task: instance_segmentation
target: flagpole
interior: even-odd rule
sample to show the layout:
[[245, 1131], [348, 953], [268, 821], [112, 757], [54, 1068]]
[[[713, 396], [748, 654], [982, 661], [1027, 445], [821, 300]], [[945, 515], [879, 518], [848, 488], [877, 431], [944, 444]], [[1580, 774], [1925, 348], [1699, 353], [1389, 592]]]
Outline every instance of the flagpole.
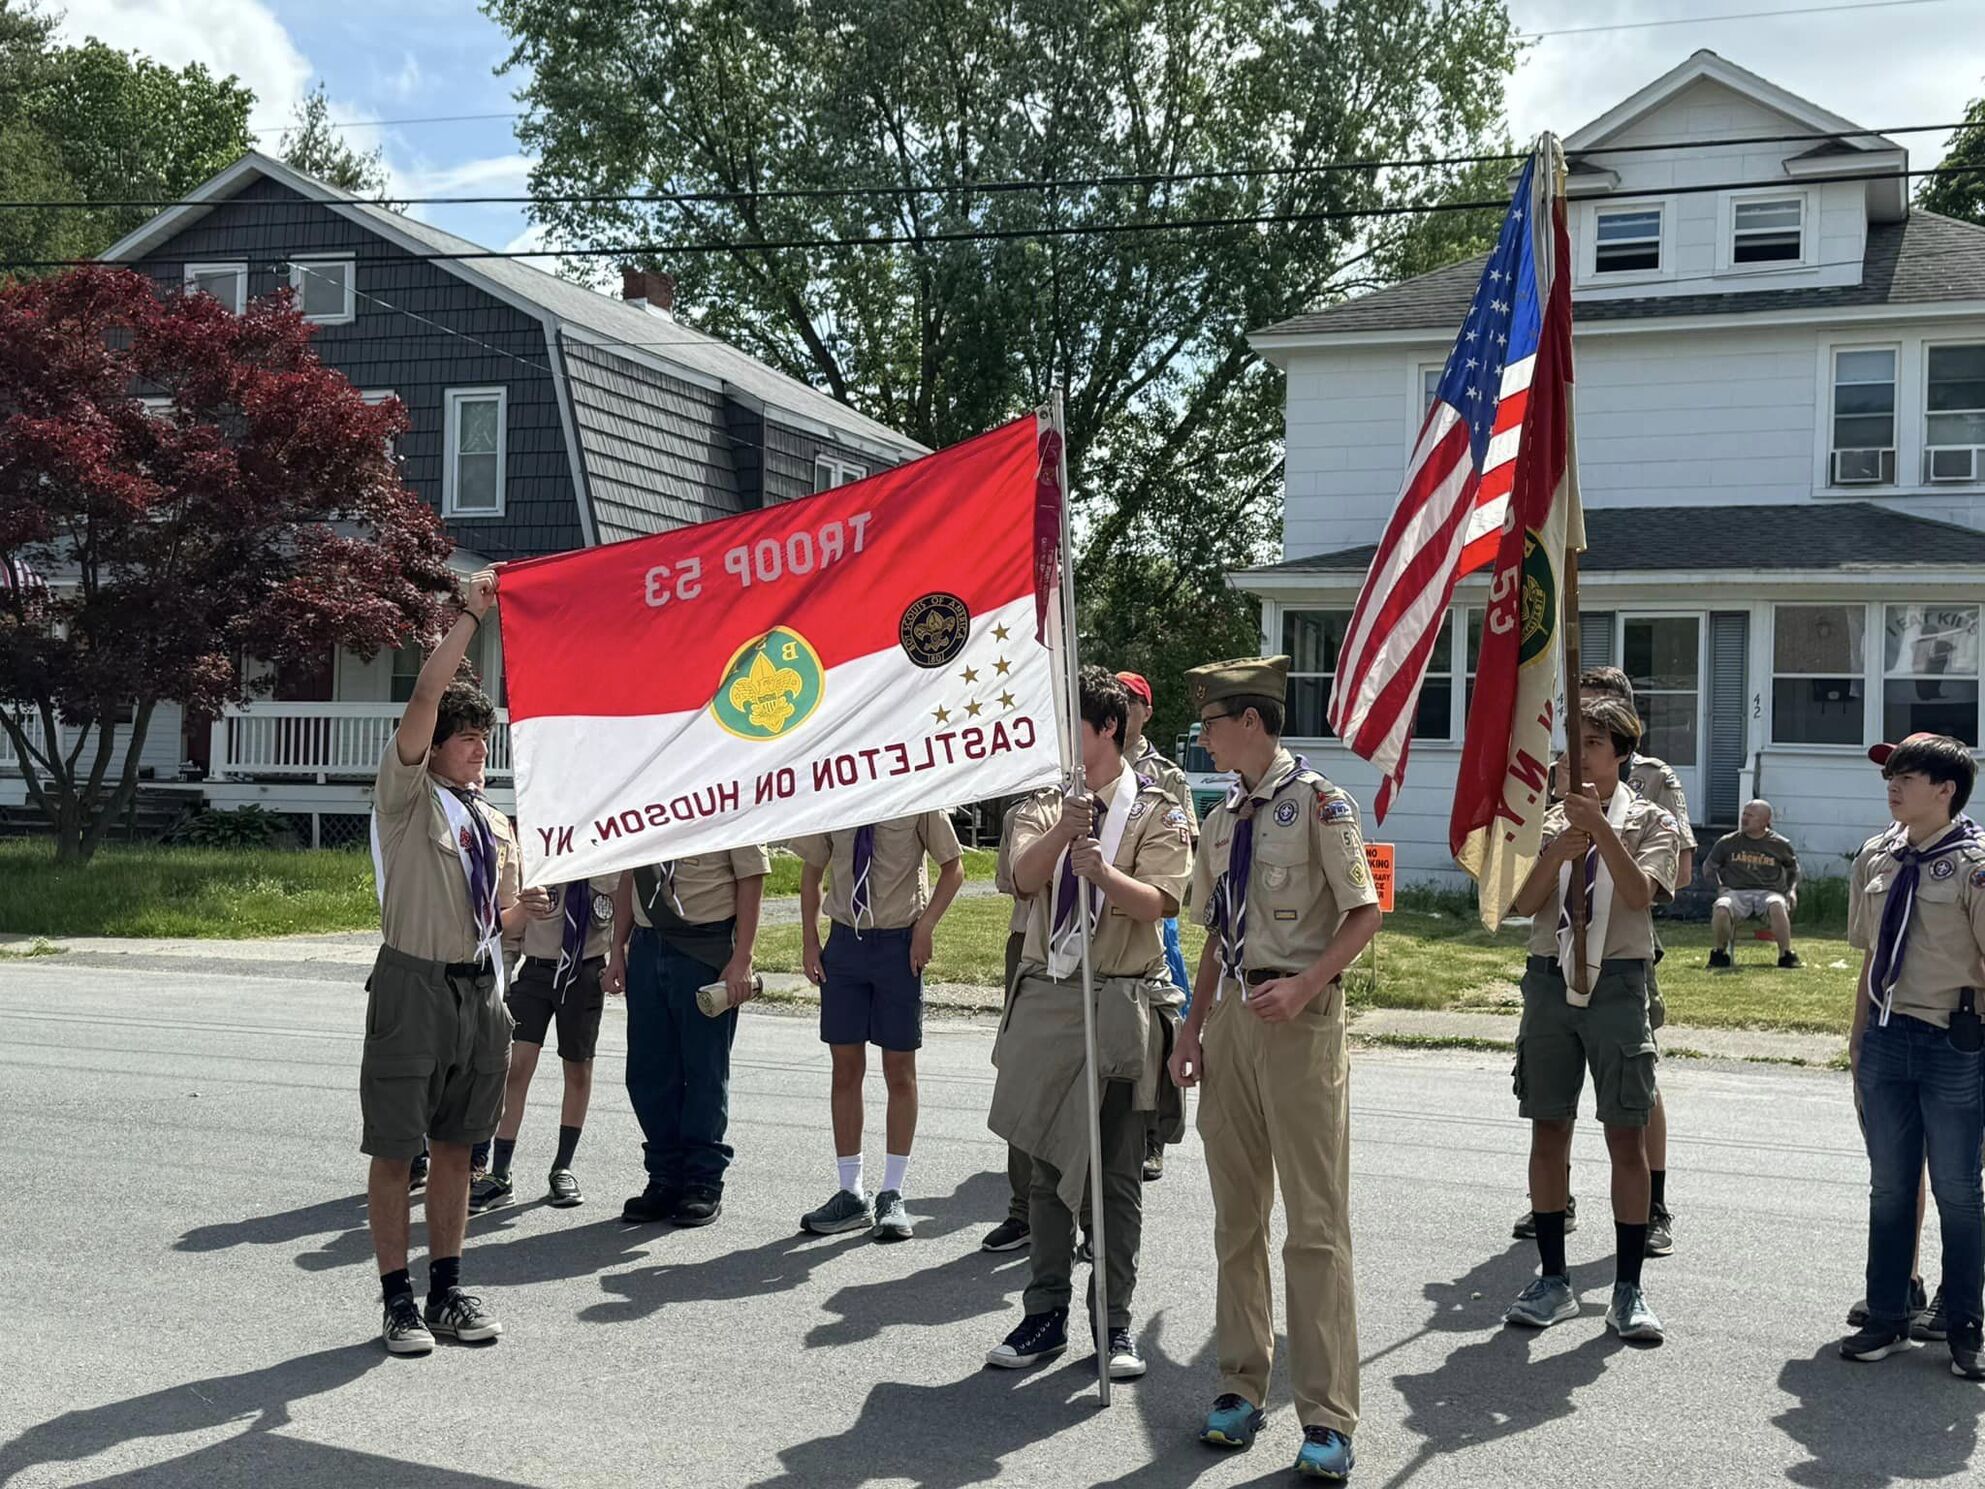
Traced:
[[[1582, 712], [1579, 688], [1581, 639], [1578, 615], [1578, 552], [1567, 549], [1563, 593], [1563, 659], [1566, 703], [1565, 712], [1566, 748], [1564, 759], [1566, 796], [1583, 790], [1582, 745]], [[1582, 853], [1570, 874], [1570, 910], [1574, 964], [1573, 987], [1582, 998], [1590, 994], [1586, 954], [1589, 913]]]
[[[1079, 885], [1078, 915], [1081, 981], [1085, 1041], [1084, 1086], [1089, 1145], [1089, 1233], [1092, 1244], [1091, 1285], [1094, 1307], [1092, 1328], [1097, 1345], [1099, 1405], [1112, 1405], [1108, 1342], [1107, 1247], [1102, 1160], [1095, 997], [1090, 934], [1090, 885]], [[1072, 766], [1071, 789], [1086, 789], [1080, 747], [1080, 693], [1072, 531], [1062, 390], [1056, 387], [1051, 396], [1051, 422], [1058, 435], [1059, 482], [1062, 495], [1060, 600], [1066, 695], [1065, 714]]]

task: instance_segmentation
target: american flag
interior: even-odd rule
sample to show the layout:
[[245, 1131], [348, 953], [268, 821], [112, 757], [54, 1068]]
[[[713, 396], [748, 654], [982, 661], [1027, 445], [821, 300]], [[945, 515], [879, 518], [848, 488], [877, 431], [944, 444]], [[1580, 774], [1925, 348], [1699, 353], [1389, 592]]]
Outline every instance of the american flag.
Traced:
[[1547, 251], [1540, 269], [1533, 226], [1547, 215], [1551, 180], [1539, 166], [1540, 149], [1526, 164], [1409, 461], [1400, 499], [1371, 565], [1343, 639], [1328, 716], [1331, 729], [1355, 752], [1385, 772], [1374, 810], [1381, 822], [1403, 778], [1422, 683], [1458, 578], [1493, 562], [1500, 542], [1530, 402], [1530, 386], [1557, 257]]

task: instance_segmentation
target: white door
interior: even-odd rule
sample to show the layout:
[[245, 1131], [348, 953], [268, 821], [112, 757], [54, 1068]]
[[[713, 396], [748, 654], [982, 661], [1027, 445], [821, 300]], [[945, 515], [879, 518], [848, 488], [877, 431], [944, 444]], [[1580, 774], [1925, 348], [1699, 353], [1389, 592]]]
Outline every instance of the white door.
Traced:
[[1644, 728], [1643, 750], [1673, 766], [1681, 782], [1693, 816], [1702, 820], [1702, 774], [1704, 745], [1703, 620], [1701, 614], [1624, 612], [1620, 615], [1620, 664], [1633, 684]]

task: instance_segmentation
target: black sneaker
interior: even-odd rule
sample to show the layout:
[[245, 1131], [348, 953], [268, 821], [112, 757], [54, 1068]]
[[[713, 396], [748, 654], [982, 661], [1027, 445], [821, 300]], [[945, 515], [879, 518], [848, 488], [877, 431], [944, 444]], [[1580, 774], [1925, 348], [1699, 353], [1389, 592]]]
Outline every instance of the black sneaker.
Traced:
[[1154, 1182], [1162, 1179], [1164, 1172], [1164, 1148], [1162, 1143], [1154, 1143], [1148, 1147], [1141, 1169], [1141, 1177], [1144, 1182]]
[[[1910, 1283], [1909, 1300], [1909, 1314], [1912, 1325], [1930, 1310], [1923, 1281], [1913, 1278]], [[1865, 1297], [1850, 1307], [1847, 1317], [1848, 1326], [1858, 1330], [1865, 1327], [1870, 1318]]]
[[1733, 963], [1731, 955], [1728, 951], [1712, 949], [1708, 956], [1707, 965], [1708, 969], [1728, 969], [1732, 967]]
[[1909, 1331], [1911, 1339], [1921, 1342], [1945, 1342], [1950, 1331], [1941, 1286], [1925, 1308], [1919, 1311], [1913, 1309]]
[[[1514, 1239], [1523, 1240], [1535, 1240], [1536, 1236], [1535, 1210], [1525, 1212], [1514, 1225], [1512, 1233]], [[1575, 1195], [1567, 1198], [1565, 1232], [1568, 1235], [1577, 1230], [1577, 1209]]]
[[1665, 1257], [1671, 1255], [1674, 1249], [1671, 1214], [1665, 1207], [1656, 1205], [1650, 1209], [1644, 1255], [1648, 1257]]
[[631, 1223], [655, 1223], [671, 1220], [684, 1195], [680, 1188], [652, 1181], [642, 1193], [631, 1197], [624, 1204], [621, 1220]]
[[1909, 1330], [1906, 1326], [1898, 1327], [1871, 1324], [1840, 1342], [1839, 1351], [1843, 1358], [1863, 1362], [1879, 1361], [1898, 1351], [1910, 1348]]
[[721, 1192], [705, 1185], [685, 1189], [681, 1198], [668, 1218], [675, 1226], [689, 1228], [705, 1226], [717, 1220], [722, 1213]]
[[1011, 1369], [1024, 1368], [1059, 1355], [1067, 1349], [1067, 1308], [1058, 1308], [1043, 1313], [1027, 1315], [1007, 1337], [986, 1356], [987, 1365]]
[[434, 1335], [444, 1335], [466, 1343], [478, 1343], [496, 1339], [502, 1332], [502, 1325], [483, 1308], [480, 1297], [464, 1292], [459, 1286], [451, 1288], [438, 1298], [431, 1297], [424, 1311], [424, 1322]]
[[413, 1295], [399, 1294], [385, 1303], [383, 1311], [382, 1338], [389, 1355], [417, 1355], [430, 1353], [435, 1347], [434, 1335], [423, 1322]]
[[1145, 1374], [1148, 1367], [1127, 1327], [1111, 1327], [1108, 1332], [1108, 1377], [1113, 1380], [1124, 1380], [1140, 1378]]
[[514, 1193], [514, 1185], [509, 1175], [490, 1173], [472, 1182], [469, 1199], [469, 1208], [472, 1213], [480, 1213], [510, 1203]]
[[1029, 1223], [1008, 1217], [983, 1238], [980, 1250], [988, 1252], [1007, 1252], [1025, 1248], [1029, 1243], [1031, 1233]]
[[584, 1204], [583, 1195], [574, 1174], [568, 1169], [553, 1169], [549, 1174], [547, 1200], [552, 1207], [563, 1208], [575, 1207]]
[[1796, 952], [1786, 951], [1779, 956], [1777, 966], [1782, 969], [1799, 969], [1804, 965]]
[[413, 1159], [410, 1167], [409, 1186], [410, 1193], [424, 1188], [428, 1181], [430, 1159], [428, 1154], [424, 1152]]
[[1985, 1380], [1985, 1361], [1981, 1361], [1981, 1328], [1975, 1323], [1968, 1328], [1950, 1336], [1949, 1345], [1952, 1375], [1969, 1380]]

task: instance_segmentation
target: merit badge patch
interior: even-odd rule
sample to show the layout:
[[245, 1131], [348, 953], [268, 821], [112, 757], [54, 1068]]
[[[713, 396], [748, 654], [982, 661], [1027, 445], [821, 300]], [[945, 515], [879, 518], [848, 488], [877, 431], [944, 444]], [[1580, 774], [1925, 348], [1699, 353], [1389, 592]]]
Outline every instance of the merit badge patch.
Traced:
[[1930, 871], [1933, 878], [1939, 880], [1949, 879], [1956, 871], [1956, 863], [1950, 858], [1946, 857], [1938, 860], [1933, 863]]
[[1295, 821], [1297, 814], [1297, 804], [1292, 801], [1285, 801], [1277, 805], [1274, 815], [1276, 822], [1281, 825], [1288, 826]]
[[592, 898], [592, 916], [595, 922], [603, 925], [612, 923], [613, 918], [613, 901], [611, 896], [603, 893], [595, 893]]
[[1317, 821], [1326, 824], [1350, 820], [1355, 814], [1355, 809], [1348, 799], [1339, 795], [1318, 798], [1317, 811]]
[[922, 596], [906, 607], [899, 624], [899, 641], [907, 657], [920, 668], [935, 669], [946, 666], [964, 651], [970, 634], [970, 613], [963, 601], [954, 595], [937, 592]]

